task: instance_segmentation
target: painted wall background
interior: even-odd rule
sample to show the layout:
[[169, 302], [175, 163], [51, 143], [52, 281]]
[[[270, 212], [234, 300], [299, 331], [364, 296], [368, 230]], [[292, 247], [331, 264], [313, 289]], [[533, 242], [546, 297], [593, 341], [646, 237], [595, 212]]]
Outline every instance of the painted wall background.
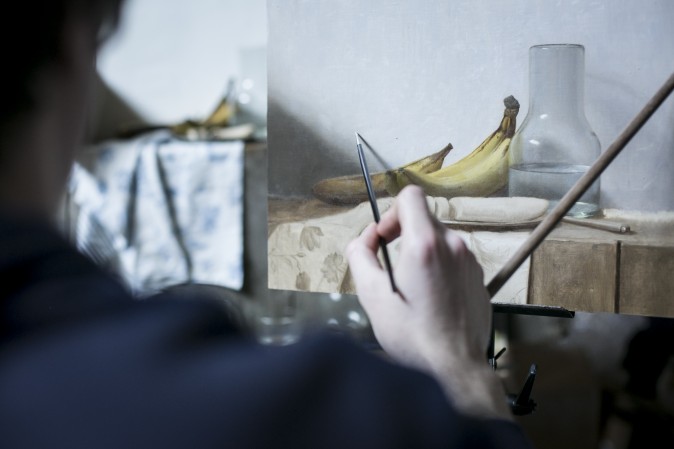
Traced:
[[[498, 125], [503, 109], [502, 99], [511, 94], [522, 103], [518, 123], [522, 122], [528, 110], [528, 47], [545, 43], [580, 43], [586, 47], [585, 112], [604, 150], [674, 70], [674, 3], [668, 0], [556, 1], [502, 0], [367, 0], [268, 0], [268, 76], [269, 188], [272, 195], [309, 196], [311, 185], [323, 177], [359, 173], [353, 131], [358, 131], [389, 166], [396, 166], [437, 150], [450, 141], [455, 147], [445, 164], [464, 156]], [[674, 210], [674, 99], [669, 98], [602, 177], [602, 207], [649, 211]], [[370, 170], [381, 168], [371, 157]]]

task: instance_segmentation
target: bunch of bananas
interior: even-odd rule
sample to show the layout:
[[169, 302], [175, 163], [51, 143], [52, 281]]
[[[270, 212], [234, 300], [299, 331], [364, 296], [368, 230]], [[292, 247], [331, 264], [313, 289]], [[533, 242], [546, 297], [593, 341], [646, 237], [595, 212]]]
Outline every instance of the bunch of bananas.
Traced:
[[234, 124], [237, 113], [237, 108], [235, 96], [235, 81], [231, 79], [228, 84], [227, 91], [213, 110], [205, 119], [201, 120], [188, 119], [181, 122], [170, 124], [149, 125], [122, 127], [116, 135], [120, 138], [131, 138], [144, 133], [161, 129], [167, 129], [176, 137], [188, 140], [234, 140], [250, 138], [254, 131], [254, 125], [250, 123]]
[[505, 187], [508, 181], [509, 159], [508, 153], [511, 140], [516, 128], [516, 117], [519, 111], [519, 103], [512, 95], [504, 99], [505, 110], [499, 127], [492, 133], [468, 155], [456, 162], [431, 173], [425, 173], [409, 170], [403, 167], [385, 173], [385, 188], [390, 195], [396, 195], [406, 185], [415, 184], [421, 187], [427, 195], [450, 198], [460, 196], [478, 197], [491, 195]]
[[[404, 187], [410, 184], [415, 184], [421, 187], [427, 195], [450, 198], [458, 196], [478, 197], [491, 195], [506, 187], [508, 180], [509, 158], [508, 154], [510, 143], [516, 128], [516, 117], [519, 111], [519, 103], [512, 95], [504, 99], [505, 110], [498, 128], [494, 131], [466, 156], [455, 163], [442, 167], [446, 156], [452, 148], [451, 143], [437, 152], [394, 169], [372, 174], [371, 178], [376, 197], [395, 196]], [[324, 202], [337, 205], [353, 205], [368, 200], [365, 184], [361, 174], [324, 179], [315, 184], [312, 189], [313, 195]]]
[[[366, 186], [362, 175], [349, 175], [339, 177], [324, 179], [313, 185], [312, 192], [315, 197], [327, 203], [337, 205], [354, 205], [368, 200]], [[431, 173], [440, 169], [446, 156], [453, 147], [449, 144], [437, 152], [399, 167], [396, 171], [403, 170], [410, 173], [421, 174]], [[371, 181], [374, 192], [377, 197], [389, 196], [387, 185], [388, 172], [378, 172], [371, 174]]]

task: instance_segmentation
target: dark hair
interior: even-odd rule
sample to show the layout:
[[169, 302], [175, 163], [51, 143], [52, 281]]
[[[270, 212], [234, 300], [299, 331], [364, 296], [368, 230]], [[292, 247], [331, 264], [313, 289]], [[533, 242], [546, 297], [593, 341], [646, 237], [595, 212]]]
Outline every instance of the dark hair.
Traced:
[[22, 0], [11, 2], [6, 7], [6, 12], [0, 20], [0, 40], [3, 46], [4, 72], [3, 77], [6, 81], [4, 86], [0, 108], [0, 126], [6, 124], [9, 120], [32, 107], [35, 101], [34, 83], [37, 74], [60, 56], [62, 33], [67, 18], [73, 14], [81, 14], [88, 18], [99, 32], [100, 39], [104, 39], [115, 29], [123, 0]]

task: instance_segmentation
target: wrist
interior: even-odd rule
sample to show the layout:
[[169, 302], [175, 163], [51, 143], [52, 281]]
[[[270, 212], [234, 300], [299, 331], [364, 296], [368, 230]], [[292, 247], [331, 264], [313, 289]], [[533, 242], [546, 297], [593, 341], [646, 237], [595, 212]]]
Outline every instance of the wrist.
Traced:
[[432, 374], [439, 382], [443, 388], [448, 398], [458, 410], [465, 414], [481, 418], [490, 418], [512, 420], [513, 416], [507, 402], [507, 396], [501, 380], [486, 361], [462, 360], [455, 360], [439, 366], [432, 367]]

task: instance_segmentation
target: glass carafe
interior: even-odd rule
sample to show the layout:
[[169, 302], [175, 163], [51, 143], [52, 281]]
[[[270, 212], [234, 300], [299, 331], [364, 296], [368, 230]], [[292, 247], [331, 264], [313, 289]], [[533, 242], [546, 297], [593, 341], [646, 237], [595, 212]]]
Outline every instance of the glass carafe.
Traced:
[[[550, 200], [550, 210], [556, 204], [597, 159], [601, 151], [599, 141], [586, 118], [584, 110], [584, 46], [575, 44], [535, 45], [529, 49], [529, 106], [526, 118], [513, 137], [510, 147], [509, 196], [525, 196], [542, 198]], [[566, 215], [577, 217], [591, 217], [599, 212], [599, 180], [597, 180], [576, 203]]]

